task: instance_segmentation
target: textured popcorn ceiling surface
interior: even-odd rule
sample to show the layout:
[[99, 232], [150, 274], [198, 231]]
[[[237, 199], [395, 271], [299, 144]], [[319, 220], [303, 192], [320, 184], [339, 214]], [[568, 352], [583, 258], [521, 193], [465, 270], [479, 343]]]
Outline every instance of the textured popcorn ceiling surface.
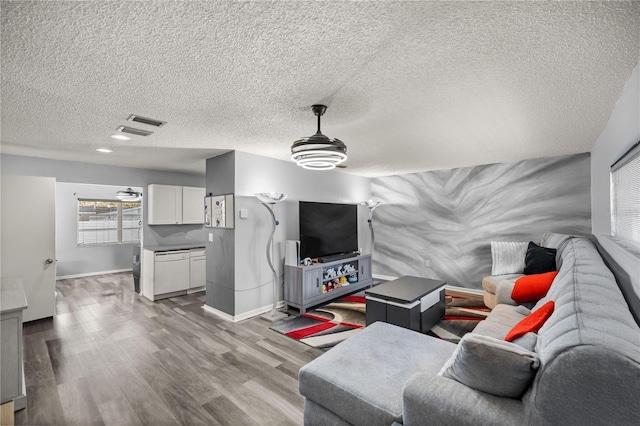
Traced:
[[[314, 103], [326, 103], [329, 108], [323, 119], [323, 132], [348, 144], [348, 172], [369, 177], [577, 153], [589, 151], [603, 129], [627, 79], [640, 57], [640, 2], [254, 2], [2, 1], [1, 78], [1, 148], [3, 153], [139, 167], [204, 173], [204, 159], [232, 149], [287, 160], [293, 140], [315, 133], [316, 122], [309, 108]], [[108, 136], [133, 113], [169, 122], [148, 138], [133, 136], [131, 141], [115, 141]], [[105, 156], [94, 149], [105, 146], [116, 151]]]

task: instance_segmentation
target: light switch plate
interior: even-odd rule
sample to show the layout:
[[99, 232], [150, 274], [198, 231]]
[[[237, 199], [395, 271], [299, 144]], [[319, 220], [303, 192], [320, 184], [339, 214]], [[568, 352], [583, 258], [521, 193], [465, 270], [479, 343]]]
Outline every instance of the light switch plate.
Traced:
[[208, 236], [208, 238], [209, 242], [213, 242], [213, 233], [209, 233]]
[[248, 210], [246, 209], [240, 209], [239, 212], [239, 216], [241, 219], [245, 219], [248, 218]]

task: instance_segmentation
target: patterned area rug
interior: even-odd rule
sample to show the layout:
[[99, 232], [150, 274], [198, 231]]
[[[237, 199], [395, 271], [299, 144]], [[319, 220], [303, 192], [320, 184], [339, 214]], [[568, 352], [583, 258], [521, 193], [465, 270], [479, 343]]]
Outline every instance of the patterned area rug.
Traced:
[[[272, 325], [271, 329], [314, 347], [326, 350], [332, 347], [362, 330], [366, 325], [366, 306], [363, 291], [337, 300], [309, 311], [304, 314]], [[457, 343], [463, 335], [474, 329], [478, 322], [484, 319], [490, 311], [482, 302], [482, 296], [455, 294], [448, 292], [445, 296], [446, 305], [444, 318], [426, 334]]]

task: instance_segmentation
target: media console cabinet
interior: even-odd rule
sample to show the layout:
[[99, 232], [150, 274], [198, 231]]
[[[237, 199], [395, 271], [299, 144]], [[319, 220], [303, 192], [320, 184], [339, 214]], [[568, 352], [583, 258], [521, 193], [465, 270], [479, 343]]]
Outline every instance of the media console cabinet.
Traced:
[[302, 265], [294, 266], [285, 265], [284, 276], [284, 299], [287, 305], [299, 309], [302, 315], [310, 307], [315, 306], [368, 287], [373, 284], [371, 269], [371, 255], [367, 254], [325, 263], [317, 263], [307, 266]]

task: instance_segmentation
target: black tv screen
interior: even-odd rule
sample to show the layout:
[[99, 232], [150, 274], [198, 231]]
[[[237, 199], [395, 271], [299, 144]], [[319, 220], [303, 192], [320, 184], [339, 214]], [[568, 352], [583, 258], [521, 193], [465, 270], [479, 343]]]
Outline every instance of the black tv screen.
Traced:
[[357, 205], [299, 201], [300, 248], [300, 255], [302, 259], [307, 257], [314, 258], [336, 254], [356, 252], [358, 248], [357, 217]]

